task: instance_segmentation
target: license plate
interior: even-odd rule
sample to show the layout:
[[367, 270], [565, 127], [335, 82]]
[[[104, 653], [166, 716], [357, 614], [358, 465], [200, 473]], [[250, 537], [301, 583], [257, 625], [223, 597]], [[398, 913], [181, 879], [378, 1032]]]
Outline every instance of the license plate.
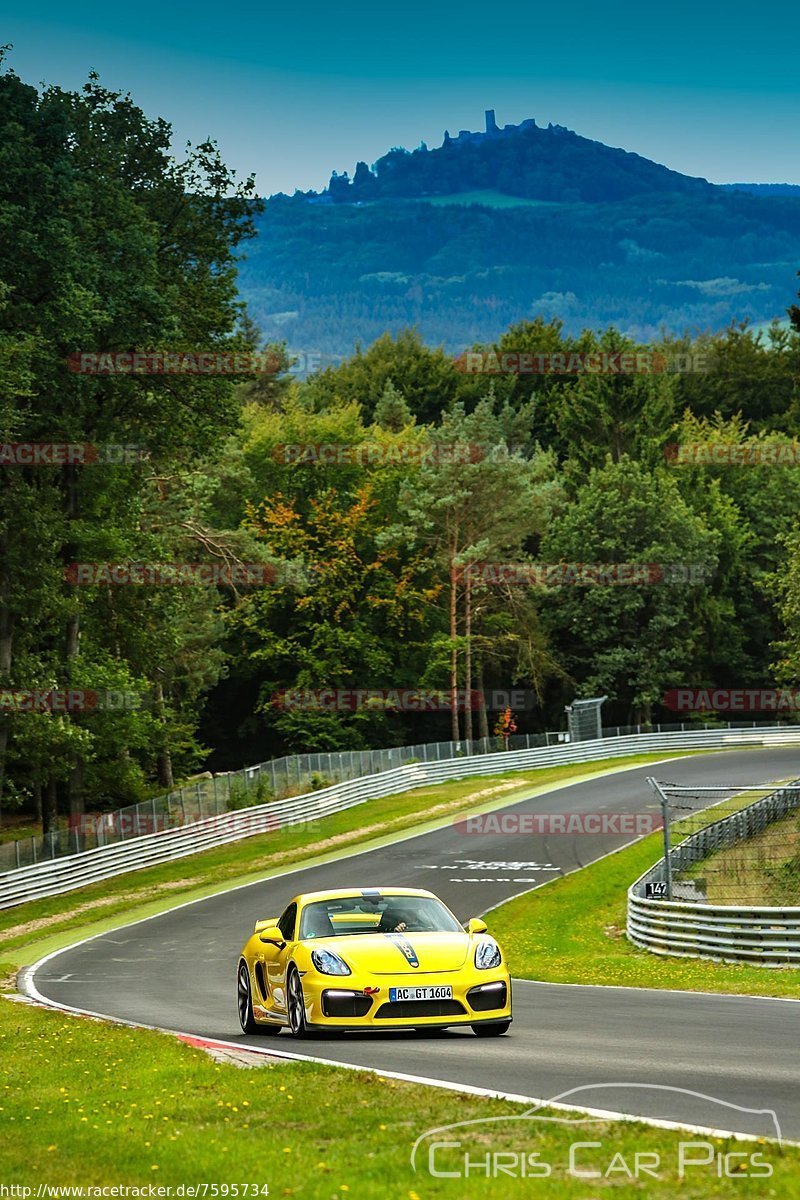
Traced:
[[453, 999], [452, 986], [419, 986], [417, 987], [393, 987], [389, 989], [389, 1002], [406, 1001], [424, 1001]]

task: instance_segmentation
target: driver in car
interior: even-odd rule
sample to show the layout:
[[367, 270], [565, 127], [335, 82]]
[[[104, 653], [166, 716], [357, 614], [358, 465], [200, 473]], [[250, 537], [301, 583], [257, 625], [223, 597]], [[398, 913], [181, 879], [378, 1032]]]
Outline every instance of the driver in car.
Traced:
[[401, 910], [395, 907], [387, 907], [382, 914], [379, 926], [380, 932], [403, 932], [407, 931], [407, 923], [403, 918], [403, 914]]

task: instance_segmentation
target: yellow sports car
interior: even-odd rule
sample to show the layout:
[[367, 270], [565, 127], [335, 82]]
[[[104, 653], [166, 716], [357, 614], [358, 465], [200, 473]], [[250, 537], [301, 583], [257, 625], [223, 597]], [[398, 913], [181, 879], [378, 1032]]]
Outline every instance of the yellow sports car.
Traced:
[[285, 1026], [298, 1038], [317, 1030], [378, 1030], [470, 1025], [478, 1036], [497, 1036], [506, 1032], [512, 1020], [510, 978], [501, 950], [480, 918], [472, 918], [465, 927], [433, 893], [417, 889], [395, 887], [338, 890], [308, 893], [293, 899], [280, 917], [257, 921], [252, 935], [243, 948], [237, 971], [238, 1014], [244, 1033], [278, 1033]]

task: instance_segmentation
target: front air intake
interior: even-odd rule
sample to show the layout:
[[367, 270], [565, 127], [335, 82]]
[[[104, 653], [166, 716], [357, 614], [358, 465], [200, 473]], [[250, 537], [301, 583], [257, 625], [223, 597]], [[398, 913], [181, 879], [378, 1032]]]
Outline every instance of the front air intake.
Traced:
[[335, 1018], [357, 1018], [365, 1016], [369, 1011], [372, 1004], [372, 999], [362, 994], [338, 989], [329, 989], [322, 992], [322, 1006], [323, 1016]]

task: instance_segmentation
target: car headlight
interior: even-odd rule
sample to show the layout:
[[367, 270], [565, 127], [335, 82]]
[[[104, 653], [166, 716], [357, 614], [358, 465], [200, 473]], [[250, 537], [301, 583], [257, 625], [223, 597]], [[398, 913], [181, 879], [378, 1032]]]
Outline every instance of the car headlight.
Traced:
[[489, 969], [498, 967], [501, 963], [501, 954], [500, 949], [496, 942], [487, 940], [480, 943], [477, 947], [475, 953], [475, 966], [479, 969]]
[[340, 976], [352, 974], [350, 969], [341, 957], [328, 949], [314, 949], [311, 954], [312, 961], [317, 970], [322, 974]]

